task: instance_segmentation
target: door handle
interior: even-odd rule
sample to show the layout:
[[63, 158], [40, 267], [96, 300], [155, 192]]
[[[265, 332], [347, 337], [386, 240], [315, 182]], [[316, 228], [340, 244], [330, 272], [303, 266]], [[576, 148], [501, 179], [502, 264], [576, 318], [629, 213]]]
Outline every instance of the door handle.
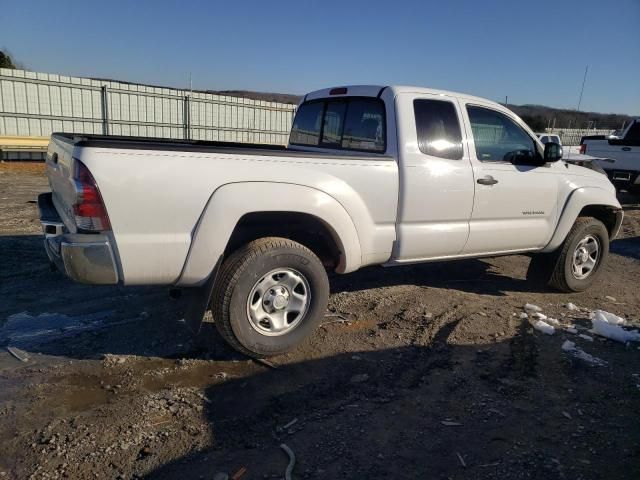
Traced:
[[631, 148], [629, 147], [622, 147], [622, 151], [631, 151]]
[[487, 185], [493, 185], [498, 183], [498, 180], [497, 180], [493, 177], [489, 175], [486, 176], [478, 179], [477, 182], [478, 184]]

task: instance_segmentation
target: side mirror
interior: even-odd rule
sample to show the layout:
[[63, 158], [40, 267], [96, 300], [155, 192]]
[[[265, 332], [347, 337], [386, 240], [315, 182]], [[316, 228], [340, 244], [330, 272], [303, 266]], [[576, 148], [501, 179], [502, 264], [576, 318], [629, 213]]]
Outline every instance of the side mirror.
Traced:
[[544, 159], [545, 163], [548, 162], [555, 162], [561, 159], [563, 155], [563, 150], [561, 145], [557, 143], [553, 142], [547, 142], [544, 146]]

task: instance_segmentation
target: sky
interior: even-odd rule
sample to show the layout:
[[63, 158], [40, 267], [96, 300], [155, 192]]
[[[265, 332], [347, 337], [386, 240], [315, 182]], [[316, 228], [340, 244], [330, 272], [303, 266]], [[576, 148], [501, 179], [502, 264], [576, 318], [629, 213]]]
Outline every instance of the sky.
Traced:
[[194, 89], [238, 89], [299, 94], [330, 86], [355, 84], [414, 85], [465, 92], [503, 102], [507, 96], [510, 104], [537, 104], [576, 109], [586, 65], [589, 69], [580, 110], [640, 115], [640, 0], [445, 0], [343, 1], [325, 0], [202, 1], [136, 0], [70, 1], [0, 0], [0, 45], [28, 70], [77, 76], [106, 78], [166, 86], [188, 88], [190, 73]]

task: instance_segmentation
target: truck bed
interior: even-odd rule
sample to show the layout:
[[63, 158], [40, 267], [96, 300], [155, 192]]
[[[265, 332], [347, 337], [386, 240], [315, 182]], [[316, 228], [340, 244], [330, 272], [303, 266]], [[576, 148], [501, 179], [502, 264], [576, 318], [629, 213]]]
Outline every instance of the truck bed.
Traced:
[[171, 151], [250, 155], [278, 156], [316, 158], [330, 157], [335, 158], [355, 158], [393, 159], [393, 157], [381, 154], [365, 154], [357, 152], [350, 154], [343, 151], [330, 152], [324, 151], [323, 152], [300, 149], [292, 149], [285, 146], [277, 145], [214, 141], [171, 139], [167, 139], [152, 137], [118, 136], [91, 134], [61, 133], [53, 133], [51, 138], [59, 140], [77, 147], [86, 147], [115, 149]]
[[[295, 150], [280, 146], [202, 141], [57, 133], [52, 135], [47, 160], [47, 169], [56, 209], [69, 233], [77, 233], [71, 207], [77, 195], [73, 178], [76, 162], [81, 162], [91, 172], [106, 208], [111, 229], [107, 234], [119, 266], [119, 278], [126, 285], [147, 284], [165, 284], [192, 285], [205, 280], [217, 259], [195, 260], [187, 265], [188, 256], [197, 258], [192, 247], [209, 254], [215, 241], [227, 242], [235, 225], [244, 214], [256, 211], [274, 211], [311, 212], [319, 218], [340, 215], [325, 222], [330, 225], [344, 225], [358, 249], [351, 270], [365, 264], [383, 263], [389, 259], [396, 236], [395, 227], [399, 187], [398, 166], [394, 156], [380, 154]], [[199, 248], [192, 246], [203, 228], [212, 228]], [[204, 218], [209, 218], [211, 227], [203, 227]], [[193, 265], [203, 270], [195, 272]]]

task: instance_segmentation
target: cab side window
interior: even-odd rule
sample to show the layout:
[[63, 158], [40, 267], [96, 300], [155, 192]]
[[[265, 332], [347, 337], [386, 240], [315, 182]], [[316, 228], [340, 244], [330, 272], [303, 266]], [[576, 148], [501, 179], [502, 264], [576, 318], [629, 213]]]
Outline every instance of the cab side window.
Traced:
[[417, 99], [413, 101], [419, 150], [428, 155], [448, 159], [457, 160], [461, 159], [463, 155], [461, 129], [453, 102], [446, 101], [423, 99]]
[[467, 110], [474, 140], [477, 158], [481, 161], [494, 162], [527, 163], [534, 159], [537, 153], [535, 142], [521, 127], [507, 116], [497, 111], [481, 107], [468, 105]]

